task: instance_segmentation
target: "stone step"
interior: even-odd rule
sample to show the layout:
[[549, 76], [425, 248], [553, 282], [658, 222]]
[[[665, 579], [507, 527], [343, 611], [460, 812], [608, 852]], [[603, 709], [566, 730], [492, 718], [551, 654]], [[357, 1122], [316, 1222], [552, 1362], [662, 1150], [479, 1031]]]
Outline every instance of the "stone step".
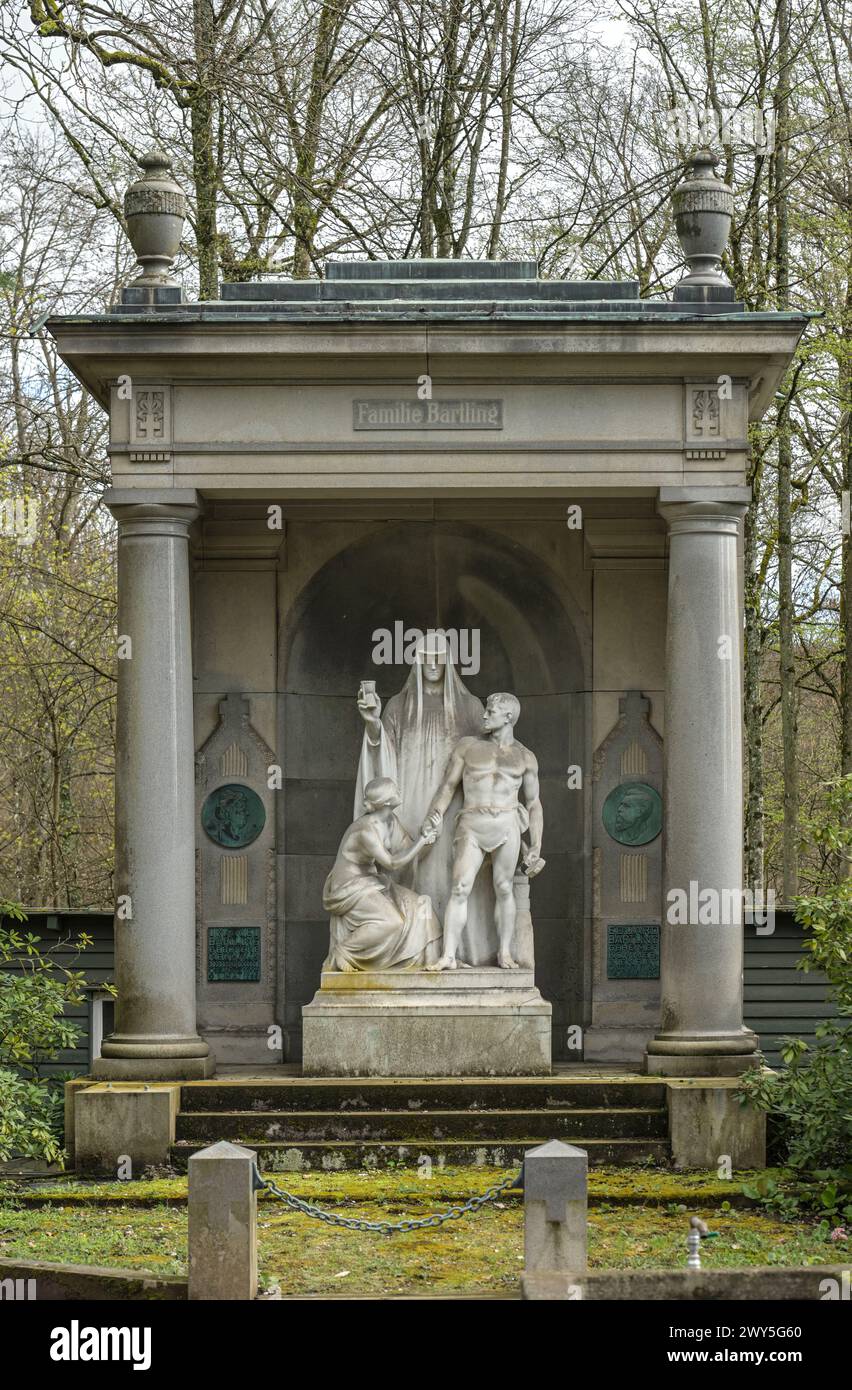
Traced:
[[579, 303], [586, 305], [625, 303], [634, 308], [638, 306], [638, 285], [636, 281], [613, 282], [581, 282], [494, 278], [472, 280], [467, 277], [457, 276], [453, 278], [435, 277], [425, 281], [400, 277], [376, 279], [305, 281], [223, 282], [220, 303], [337, 303], [436, 302], [483, 302]]
[[666, 1089], [656, 1078], [606, 1079], [558, 1076], [546, 1078], [465, 1078], [434, 1080], [282, 1077], [268, 1080], [216, 1080], [187, 1083], [181, 1087], [181, 1112], [285, 1111], [472, 1110], [521, 1110], [666, 1107]]
[[285, 1145], [307, 1141], [435, 1142], [449, 1139], [486, 1144], [516, 1140], [532, 1132], [546, 1134], [551, 1138], [667, 1138], [667, 1111], [662, 1108], [621, 1108], [506, 1110], [426, 1110], [414, 1112], [381, 1110], [332, 1112], [306, 1111], [190, 1111], [177, 1116], [176, 1139], [209, 1143], [224, 1139], [237, 1143], [273, 1142]]
[[[257, 1152], [260, 1167], [285, 1188], [287, 1171], [380, 1168], [401, 1163], [415, 1166], [427, 1156], [435, 1165], [495, 1167], [509, 1170], [520, 1164], [526, 1150], [547, 1142], [553, 1135], [547, 1131], [502, 1143], [476, 1143], [460, 1140], [384, 1143], [376, 1141], [328, 1142], [303, 1141], [290, 1145], [270, 1141], [254, 1142], [249, 1146]], [[585, 1138], [578, 1135], [561, 1135], [564, 1142], [573, 1142], [585, 1149], [591, 1166], [609, 1165], [618, 1166], [651, 1162], [666, 1167], [670, 1159], [668, 1141], [664, 1139], [627, 1137], [619, 1139]], [[177, 1170], [185, 1170], [190, 1156], [206, 1146], [206, 1142], [183, 1140], [171, 1147], [171, 1163]], [[277, 1172], [269, 1167], [274, 1161]]]

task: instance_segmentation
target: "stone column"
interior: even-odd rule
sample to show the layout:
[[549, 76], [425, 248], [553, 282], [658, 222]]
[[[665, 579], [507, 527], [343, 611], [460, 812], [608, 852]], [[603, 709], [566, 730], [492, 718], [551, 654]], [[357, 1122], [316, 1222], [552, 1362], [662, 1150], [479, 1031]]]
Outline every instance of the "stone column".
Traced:
[[208, 1047], [196, 1032], [195, 844], [192, 661], [190, 637], [189, 528], [200, 510], [195, 490], [109, 490], [105, 500], [118, 521], [118, 687], [116, 741], [116, 982], [118, 991], [116, 1032], [105, 1041], [94, 1075], [118, 1079], [193, 1079], [210, 1074]]
[[666, 661], [664, 843], [661, 979], [661, 1029], [648, 1045], [648, 1073], [673, 1076], [736, 1075], [751, 1065], [758, 1040], [742, 1023], [742, 844], [743, 822], [742, 723], [742, 618], [737, 551], [738, 529], [750, 495], [745, 488], [663, 488], [658, 509], [668, 522], [670, 537]]

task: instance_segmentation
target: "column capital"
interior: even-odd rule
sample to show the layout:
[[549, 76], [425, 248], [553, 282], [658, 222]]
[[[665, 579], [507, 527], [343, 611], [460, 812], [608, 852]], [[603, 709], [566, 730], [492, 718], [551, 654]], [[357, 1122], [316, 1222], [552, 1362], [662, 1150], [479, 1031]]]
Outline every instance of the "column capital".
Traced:
[[659, 505], [668, 504], [706, 502], [722, 504], [739, 504], [747, 506], [751, 500], [752, 492], [749, 486], [729, 485], [703, 486], [691, 485], [687, 486], [664, 486], [659, 489]]
[[146, 489], [134, 488], [108, 488], [104, 494], [103, 502], [122, 525], [129, 522], [140, 523], [176, 522], [188, 528], [201, 512], [203, 504], [198, 492], [191, 488]]
[[664, 487], [659, 490], [657, 509], [667, 522], [670, 535], [690, 532], [735, 534], [751, 500], [751, 488], [736, 486], [714, 487]]

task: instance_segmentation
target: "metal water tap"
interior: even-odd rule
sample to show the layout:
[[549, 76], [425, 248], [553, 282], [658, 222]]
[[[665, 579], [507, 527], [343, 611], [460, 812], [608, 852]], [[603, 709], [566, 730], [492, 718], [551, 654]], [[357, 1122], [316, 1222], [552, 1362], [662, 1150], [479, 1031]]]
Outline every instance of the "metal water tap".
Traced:
[[687, 1268], [695, 1270], [701, 1270], [700, 1244], [703, 1239], [718, 1238], [719, 1233], [710, 1231], [707, 1225], [700, 1217], [692, 1216], [690, 1220], [690, 1228], [687, 1240]]

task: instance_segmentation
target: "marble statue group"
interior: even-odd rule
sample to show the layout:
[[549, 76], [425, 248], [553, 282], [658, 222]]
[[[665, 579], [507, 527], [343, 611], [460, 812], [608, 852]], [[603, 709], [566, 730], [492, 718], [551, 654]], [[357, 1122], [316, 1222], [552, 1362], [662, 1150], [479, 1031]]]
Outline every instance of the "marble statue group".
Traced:
[[530, 878], [545, 866], [541, 854], [543, 821], [536, 756], [513, 736], [521, 705], [513, 693], [490, 694], [485, 706], [466, 689], [454, 666], [449, 646], [435, 633], [423, 641], [404, 686], [383, 710], [373, 682], [362, 682], [357, 705], [365, 726], [357, 779], [353, 822], [346, 830], [323, 891], [323, 906], [330, 916], [330, 948], [325, 971], [449, 970], [468, 965], [517, 969], [513, 954], [516, 920], [514, 881], [519, 862]]

